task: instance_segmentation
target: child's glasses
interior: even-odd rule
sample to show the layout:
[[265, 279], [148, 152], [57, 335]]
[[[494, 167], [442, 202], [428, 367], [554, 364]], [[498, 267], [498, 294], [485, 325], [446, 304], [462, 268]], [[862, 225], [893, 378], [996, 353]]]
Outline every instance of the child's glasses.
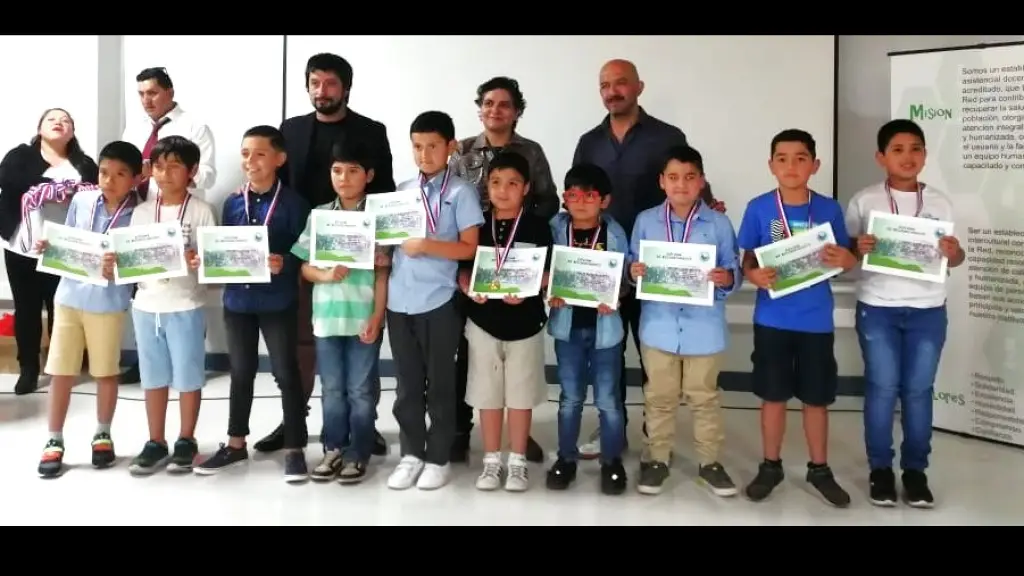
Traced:
[[563, 193], [563, 198], [566, 203], [572, 203], [579, 202], [592, 203], [599, 202], [601, 198], [599, 191], [590, 191], [570, 190]]

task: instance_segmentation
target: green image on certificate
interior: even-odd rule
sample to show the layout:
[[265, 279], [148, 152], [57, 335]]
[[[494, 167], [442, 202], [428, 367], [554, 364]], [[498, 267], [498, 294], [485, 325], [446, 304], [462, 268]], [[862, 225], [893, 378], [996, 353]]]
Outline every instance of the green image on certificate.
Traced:
[[555, 246], [552, 255], [552, 263], [549, 281], [548, 298], [556, 297], [564, 300], [568, 305], [596, 308], [601, 304], [605, 304], [613, 308], [617, 307], [624, 263], [624, 257], [621, 253]]
[[540, 293], [545, 271], [547, 248], [517, 248], [509, 251], [499, 273], [496, 265], [497, 251], [491, 247], [478, 247], [470, 283], [470, 297], [482, 296], [486, 298], [501, 298], [508, 295], [514, 295], [524, 298], [535, 296]]
[[954, 223], [917, 217], [872, 211], [869, 218], [867, 233], [876, 237], [875, 249], [865, 256], [862, 263], [862, 270], [894, 276], [940, 283], [944, 282], [947, 274], [948, 261], [938, 248], [938, 242], [943, 236], [952, 234]]
[[827, 267], [822, 260], [822, 252], [826, 246], [835, 243], [835, 239], [831, 224], [826, 223], [780, 241], [755, 249], [755, 255], [760, 266], [774, 269], [776, 274], [776, 282], [769, 291], [769, 295], [773, 298], [783, 297], [830, 279], [842, 273], [842, 269]]

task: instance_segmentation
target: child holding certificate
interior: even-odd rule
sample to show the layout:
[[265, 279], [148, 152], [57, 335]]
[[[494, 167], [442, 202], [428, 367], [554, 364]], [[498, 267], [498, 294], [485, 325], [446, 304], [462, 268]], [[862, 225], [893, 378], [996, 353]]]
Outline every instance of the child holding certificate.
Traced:
[[[203, 306], [207, 288], [199, 284], [195, 270], [187, 275], [172, 279], [140, 282], [132, 305], [132, 315], [149, 428], [149, 439], [130, 465], [130, 473], [142, 475], [152, 474], [167, 465], [169, 472], [190, 472], [199, 448], [194, 437], [200, 410], [201, 391], [205, 383], [205, 340], [206, 324]], [[132, 227], [176, 220], [181, 223], [187, 261], [193, 258], [197, 228], [216, 225], [213, 207], [191, 194], [188, 188], [199, 167], [200, 149], [196, 144], [181, 136], [169, 136], [158, 141], [151, 152], [152, 177], [160, 192], [137, 207], [132, 214]], [[179, 392], [180, 433], [171, 453], [165, 435], [165, 427], [170, 387]]]
[[[319, 267], [312, 264], [311, 245], [314, 241], [312, 214], [307, 220], [305, 229], [290, 251], [302, 262], [301, 275], [312, 284], [312, 329], [315, 340], [317, 365], [322, 387], [323, 435], [324, 457], [310, 474], [314, 481], [329, 481], [336, 478], [343, 484], [359, 483], [365, 478], [375, 442], [374, 420], [381, 382], [372, 376], [381, 346], [387, 299], [388, 268], [382, 265], [387, 258], [377, 258], [375, 269], [355, 269], [342, 265]], [[367, 185], [374, 179], [373, 156], [365, 146], [349, 139], [334, 145], [332, 152], [331, 180], [338, 197], [331, 202], [317, 207], [318, 211], [364, 211]]]
[[837, 366], [834, 354], [834, 303], [830, 283], [822, 282], [774, 300], [767, 292], [776, 282], [776, 270], [760, 267], [753, 250], [792, 237], [822, 223], [830, 223], [837, 243], [822, 250], [822, 262], [829, 267], [848, 270], [856, 265], [856, 259], [846, 247], [849, 243], [841, 208], [833, 198], [817, 194], [807, 185], [820, 166], [813, 137], [803, 130], [789, 129], [778, 133], [771, 142], [769, 167], [779, 184], [776, 189], [756, 197], [748, 203], [738, 233], [739, 246], [743, 251], [743, 267], [745, 278], [758, 287], [754, 313], [753, 380], [754, 393], [762, 400], [761, 415], [764, 457], [757, 474], [745, 491], [748, 498], [756, 502], [765, 500], [784, 479], [781, 454], [787, 414], [787, 402], [795, 396], [803, 405], [803, 425], [809, 452], [806, 479], [827, 502], [840, 508], [850, 504], [849, 494], [838, 484], [827, 462], [828, 440], [828, 408], [835, 400], [838, 382]]
[[[37, 471], [42, 478], [55, 478], [63, 473], [64, 442], [63, 430], [74, 384], [82, 369], [83, 355], [88, 352], [90, 373], [97, 382], [97, 429], [92, 441], [92, 466], [104, 469], [115, 464], [116, 458], [110, 429], [117, 401], [121, 338], [125, 313], [129, 309], [132, 285], [114, 285], [112, 266], [104, 265], [103, 272], [109, 283], [99, 286], [65, 277], [61, 278], [55, 297], [56, 309], [46, 370], [52, 377], [49, 389], [49, 437]], [[105, 235], [110, 229], [129, 225], [137, 200], [133, 192], [142, 171], [142, 154], [135, 146], [122, 140], [106, 144], [99, 156], [99, 190], [82, 190], [72, 197], [66, 220], [68, 226]], [[47, 241], [41, 239], [35, 246], [37, 253], [45, 250]]]
[[728, 346], [729, 331], [725, 311], [725, 300], [743, 282], [734, 228], [729, 219], [701, 201], [701, 191], [705, 184], [703, 161], [699, 152], [688, 146], [670, 148], [658, 181], [666, 196], [666, 202], [638, 214], [632, 233], [630, 275], [634, 281], [648, 273], [647, 264], [639, 261], [641, 240], [714, 246], [714, 267], [709, 274], [700, 269], [698, 281], [706, 287], [709, 281], [715, 286], [713, 306], [671, 303], [643, 300], [639, 334], [643, 361], [648, 375], [648, 384], [644, 387], [645, 405], [646, 448], [641, 458], [638, 491], [644, 494], [659, 494], [669, 475], [669, 466], [675, 442], [676, 418], [680, 397], [684, 398], [693, 413], [693, 432], [698, 461], [698, 477], [715, 495], [727, 497], [736, 495], [736, 486], [718, 459], [724, 437], [718, 377], [724, 352]]
[[[465, 332], [468, 343], [468, 381], [466, 403], [480, 411], [484, 451], [483, 470], [476, 482], [477, 489], [489, 491], [501, 488], [503, 477], [505, 490], [519, 492], [529, 488], [526, 453], [529, 439], [533, 408], [547, 402], [547, 390], [544, 368], [544, 328], [547, 318], [543, 297], [538, 294], [522, 298], [511, 293], [500, 299], [489, 299], [477, 293], [468, 309]], [[529, 162], [517, 152], [505, 152], [494, 156], [485, 175], [490, 207], [481, 229], [480, 246], [494, 248], [493, 278], [488, 285], [492, 291], [501, 290], [500, 275], [512, 249], [549, 248], [546, 261], [550, 259], [551, 232], [547, 222], [524, 209], [524, 202], [530, 193]], [[503, 422], [507, 411], [511, 449], [506, 466], [502, 462], [501, 446]], [[472, 263], [465, 262], [458, 281], [463, 292], [471, 293]]]
[[[287, 483], [299, 483], [309, 479], [304, 452], [307, 442], [305, 397], [299, 375], [298, 356], [297, 296], [300, 262], [289, 252], [304, 228], [310, 210], [306, 201], [277, 178], [277, 171], [286, 161], [284, 139], [277, 127], [255, 126], [244, 133], [241, 147], [242, 169], [248, 181], [242, 189], [225, 199], [221, 221], [223, 226], [266, 226], [270, 255], [268, 264], [272, 280], [268, 283], [226, 285], [223, 293], [224, 316], [230, 365], [230, 393], [228, 431], [228, 442], [194, 469], [195, 474], [211, 475], [247, 461], [249, 456], [246, 442], [259, 360], [259, 335], [263, 337], [270, 360], [273, 375], [280, 389], [285, 429], [285, 447], [284, 476]], [[201, 263], [196, 257], [191, 265], [197, 269]]]
[[[576, 478], [579, 455], [578, 442], [587, 387], [592, 385], [594, 401], [599, 413], [601, 454], [601, 491], [616, 496], [625, 492], [627, 480], [621, 457], [625, 447], [624, 410], [619, 386], [624, 330], [620, 313], [604, 303], [595, 308], [568, 305], [560, 298], [552, 298], [548, 331], [554, 339], [561, 390], [558, 417], [558, 458], [547, 474], [547, 488], [554, 490], [566, 490]], [[570, 169], [565, 176], [563, 201], [567, 211], [558, 214], [550, 221], [554, 244], [591, 250], [617, 252], [626, 255], [629, 251], [629, 241], [623, 227], [605, 212], [611, 201], [611, 181], [599, 166], [583, 163]]]
[[[898, 499], [894, 472], [893, 427], [896, 404], [899, 399], [903, 435], [901, 459], [903, 498], [910, 506], [924, 508], [933, 507], [934, 499], [925, 474], [931, 449], [934, 383], [947, 331], [946, 284], [907, 278], [862, 270], [859, 280], [856, 325], [864, 362], [866, 382], [864, 416], [865, 441], [870, 473], [870, 501], [877, 506], [895, 506]], [[899, 119], [885, 123], [878, 132], [876, 159], [886, 172], [886, 181], [860, 191], [851, 199], [846, 216], [847, 230], [855, 239], [856, 252], [862, 257], [875, 251], [876, 238], [866, 231], [871, 213], [896, 214], [949, 222], [954, 220], [953, 204], [945, 193], [917, 180], [926, 160], [925, 136], [921, 128], [911, 120]], [[938, 240], [938, 252], [948, 260], [948, 268], [964, 263], [965, 254], [957, 239], [947, 236]]]

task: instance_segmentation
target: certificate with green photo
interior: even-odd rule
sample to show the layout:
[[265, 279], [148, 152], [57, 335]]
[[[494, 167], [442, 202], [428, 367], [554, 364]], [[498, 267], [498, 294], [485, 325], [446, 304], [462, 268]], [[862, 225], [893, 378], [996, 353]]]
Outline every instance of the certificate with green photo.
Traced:
[[375, 262], [375, 242], [376, 220], [373, 214], [366, 212], [318, 209], [312, 211], [310, 223], [311, 233], [310, 264], [317, 267], [328, 267], [343, 266], [354, 269], [373, 270]]
[[828, 244], [835, 244], [834, 232], [830, 223], [824, 223], [780, 241], [758, 248], [754, 252], [759, 266], [774, 269], [776, 273], [776, 282], [768, 292], [770, 297], [775, 299], [794, 293], [830, 279], [842, 273], [842, 268], [831, 268], [822, 263], [823, 251]]
[[521, 298], [536, 296], [540, 294], [546, 264], [547, 248], [511, 248], [499, 269], [497, 264], [498, 251], [491, 247], [478, 247], [470, 280], [469, 293], [471, 297], [482, 296], [489, 299], [499, 299], [509, 295]]
[[109, 281], [103, 277], [102, 268], [103, 255], [111, 250], [110, 239], [107, 235], [51, 222], [45, 222], [42, 234], [47, 244], [37, 263], [38, 271], [99, 286], [109, 285]]
[[716, 266], [717, 247], [713, 245], [676, 242], [641, 240], [639, 248], [639, 261], [646, 265], [646, 271], [643, 276], [637, 280], [637, 299], [670, 303], [709, 306], [714, 305], [714, 285], [709, 279], [709, 274]]
[[865, 271], [918, 280], [944, 284], [948, 275], [948, 260], [937, 247], [941, 237], [953, 235], [953, 222], [881, 212], [871, 211], [866, 232], [876, 238], [874, 250], [863, 257], [862, 268]]
[[180, 221], [150, 224], [110, 229], [109, 234], [116, 259], [114, 277], [116, 285], [165, 280], [185, 276], [190, 273], [185, 258], [185, 239]]
[[567, 305], [591, 308], [596, 308], [603, 303], [615, 310], [618, 306], [625, 257], [621, 253], [563, 246], [553, 246], [552, 261], [549, 275], [548, 298], [561, 298]]
[[263, 226], [204, 226], [197, 231], [197, 246], [200, 263], [198, 279], [201, 284], [250, 284], [271, 282], [269, 263], [270, 254], [267, 228]]

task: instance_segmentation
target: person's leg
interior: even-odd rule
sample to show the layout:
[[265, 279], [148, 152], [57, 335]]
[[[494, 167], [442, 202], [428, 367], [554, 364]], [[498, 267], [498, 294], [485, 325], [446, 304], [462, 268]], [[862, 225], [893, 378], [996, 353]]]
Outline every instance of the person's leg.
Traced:
[[932, 308], [909, 310], [904, 325], [904, 340], [900, 399], [902, 414], [903, 441], [901, 447], [901, 462], [904, 497], [908, 504], [914, 507], [928, 508], [934, 505], [934, 498], [927, 482], [925, 471], [928, 467], [932, 440], [934, 384], [946, 338], [948, 322], [946, 306]]
[[178, 436], [174, 446], [168, 470], [175, 473], [191, 472], [198, 453], [198, 446], [195, 436], [202, 403], [202, 392], [206, 382], [206, 348], [205, 335], [207, 331], [205, 312], [202, 308], [163, 315], [164, 328], [170, 354], [173, 372], [172, 387], [179, 392], [179, 405], [180, 427]]
[[462, 338], [468, 342], [467, 380], [468, 385], [465, 396], [465, 400], [469, 406], [480, 411], [481, 433], [483, 448], [483, 469], [476, 482], [477, 489], [488, 491], [498, 489], [501, 485], [502, 476], [505, 470], [502, 460], [502, 438], [504, 425], [506, 388], [507, 381], [504, 367], [507, 359], [503, 354], [503, 344], [471, 321], [467, 320]]
[[503, 396], [501, 404], [506, 407], [510, 448], [508, 460], [508, 475], [504, 486], [507, 491], [519, 492], [529, 489], [528, 468], [531, 426], [534, 408], [547, 402], [547, 388], [544, 377], [545, 353], [544, 349], [545, 333], [541, 331], [526, 339], [500, 343], [504, 352], [503, 360], [498, 368], [504, 382]]
[[324, 455], [321, 461], [312, 471], [311, 478], [318, 481], [328, 481], [334, 479], [342, 469], [342, 452], [348, 443], [349, 435], [349, 406], [345, 378], [346, 370], [345, 337], [319, 337], [315, 339], [318, 372], [321, 384], [322, 426], [321, 441], [323, 445]]
[[116, 456], [111, 435], [111, 425], [116, 409], [120, 370], [121, 342], [126, 314], [122, 312], [101, 314], [82, 312], [86, 349], [90, 351], [90, 372], [97, 384], [97, 430], [92, 443], [92, 465], [97, 468], [106, 468], [116, 464]]
[[627, 477], [622, 461], [626, 446], [625, 418], [619, 383], [622, 356], [620, 348], [625, 344], [603, 349], [596, 349], [592, 338], [588, 346], [588, 354], [590, 358], [590, 378], [593, 383], [595, 404], [599, 415], [601, 435], [601, 490], [606, 495], [618, 495], [623, 493], [627, 486]]
[[826, 502], [837, 507], [847, 507], [850, 503], [850, 496], [837, 482], [828, 463], [829, 418], [828, 409], [835, 401], [838, 389], [838, 367], [834, 355], [834, 333], [799, 333], [795, 366], [797, 375], [796, 382], [796, 396], [803, 404], [803, 427], [810, 457], [806, 479], [819, 493]]
[[169, 400], [169, 389], [172, 383], [174, 374], [171, 354], [167, 336], [168, 327], [164, 325], [170, 315], [162, 315], [133, 309], [131, 313], [136, 343], [136, 347], [141, 379], [141, 387], [144, 393], [149, 435], [141, 451], [130, 463], [129, 470], [133, 475], [150, 475], [161, 469], [169, 462], [170, 454], [165, 435], [166, 416]]
[[575, 480], [580, 453], [577, 444], [579, 440], [583, 409], [589, 380], [588, 357], [586, 347], [589, 340], [584, 335], [585, 330], [572, 330], [569, 340], [554, 340], [560, 388], [559, 407], [557, 419], [558, 427], [558, 449], [557, 460], [547, 474], [547, 488], [555, 490], [565, 490]]
[[677, 413], [682, 392], [683, 370], [683, 359], [676, 355], [649, 347], [643, 345], [641, 352], [648, 370], [648, 380], [644, 388], [644, 422], [647, 433], [645, 440], [645, 448], [642, 454], [637, 490], [642, 494], [655, 495], [660, 494], [670, 474], [669, 465], [675, 445]]
[[[462, 463], [468, 460], [470, 437], [473, 426], [473, 409], [466, 399], [469, 379], [469, 342], [466, 335], [461, 333], [456, 358], [456, 394], [457, 400], [455, 416], [456, 424], [456, 437], [451, 452], [450, 458], [451, 462]], [[455, 296], [457, 310], [464, 325], [469, 323], [466, 317], [466, 308], [473, 303], [464, 295], [458, 292]]]
[[698, 457], [699, 465], [698, 473], [701, 480], [715, 495], [726, 497], [736, 496], [737, 490], [735, 484], [719, 460], [721, 448], [724, 442], [724, 424], [718, 380], [722, 358], [721, 354], [707, 356], [688, 356], [683, 361], [683, 376], [682, 383], [683, 395], [691, 410], [693, 418], [695, 451]]
[[426, 455], [426, 466], [416, 485], [421, 489], [436, 489], [446, 485], [449, 477], [449, 459], [456, 433], [455, 412], [459, 400], [456, 393], [456, 371], [453, 359], [456, 354], [463, 328], [463, 322], [455, 307], [454, 298], [446, 304], [426, 314], [426, 338], [423, 343], [426, 354], [427, 385], [426, 396], [430, 426], [427, 434]]
[[763, 451], [764, 458], [759, 466], [757, 475], [746, 487], [745, 492], [750, 501], [759, 502], [765, 500], [784, 479], [781, 452], [786, 426], [787, 404], [794, 394], [796, 344], [796, 333], [754, 324], [753, 334], [754, 338], [752, 384], [754, 394], [762, 401], [760, 413]]
[[308, 480], [308, 469], [304, 452], [308, 442], [306, 399], [299, 369], [298, 350], [297, 312], [294, 307], [280, 312], [261, 314], [260, 321], [260, 330], [270, 358], [271, 369], [281, 391], [285, 433], [285, 480], [291, 484]]
[[6, 269], [14, 305], [14, 325], [19, 367], [19, 375], [14, 392], [19, 395], [29, 394], [37, 390], [40, 373], [42, 326], [42, 311], [45, 299], [41, 279], [43, 274], [35, 270], [36, 260], [16, 254], [8, 250], [3, 250]]
[[380, 384], [373, 377], [374, 367], [379, 357], [382, 340], [378, 338], [375, 342], [366, 344], [357, 337], [348, 337], [346, 341], [344, 356], [345, 360], [345, 373], [346, 399], [348, 406], [348, 426], [350, 442], [343, 455], [344, 465], [339, 478], [342, 483], [356, 483], [365, 478], [367, 466], [373, 453], [375, 441], [374, 418], [378, 393], [374, 388]]
[[405, 490], [415, 485], [423, 469], [426, 455], [426, 398], [427, 377], [426, 362], [421, 344], [425, 338], [425, 325], [421, 317], [388, 311], [387, 317], [389, 340], [397, 375], [396, 396], [393, 407], [393, 414], [398, 424], [402, 460], [388, 479], [388, 487], [395, 490]]
[[53, 478], [59, 476], [63, 471], [64, 442], [63, 431], [70, 403], [72, 389], [80, 372], [85, 348], [85, 338], [80, 311], [62, 306], [57, 306], [54, 321], [54, 328], [51, 338], [51, 349], [47, 360], [46, 373], [52, 376], [48, 392], [48, 440], [38, 467], [38, 474], [44, 478]]
[[865, 448], [869, 467], [869, 500], [877, 506], [895, 506], [897, 497], [895, 478], [892, 468], [895, 452], [893, 448], [893, 429], [897, 402], [899, 398], [903, 339], [898, 320], [901, 309], [877, 307], [858, 303], [856, 309], [856, 326], [864, 367], [864, 378], [865, 382], [863, 420]]

